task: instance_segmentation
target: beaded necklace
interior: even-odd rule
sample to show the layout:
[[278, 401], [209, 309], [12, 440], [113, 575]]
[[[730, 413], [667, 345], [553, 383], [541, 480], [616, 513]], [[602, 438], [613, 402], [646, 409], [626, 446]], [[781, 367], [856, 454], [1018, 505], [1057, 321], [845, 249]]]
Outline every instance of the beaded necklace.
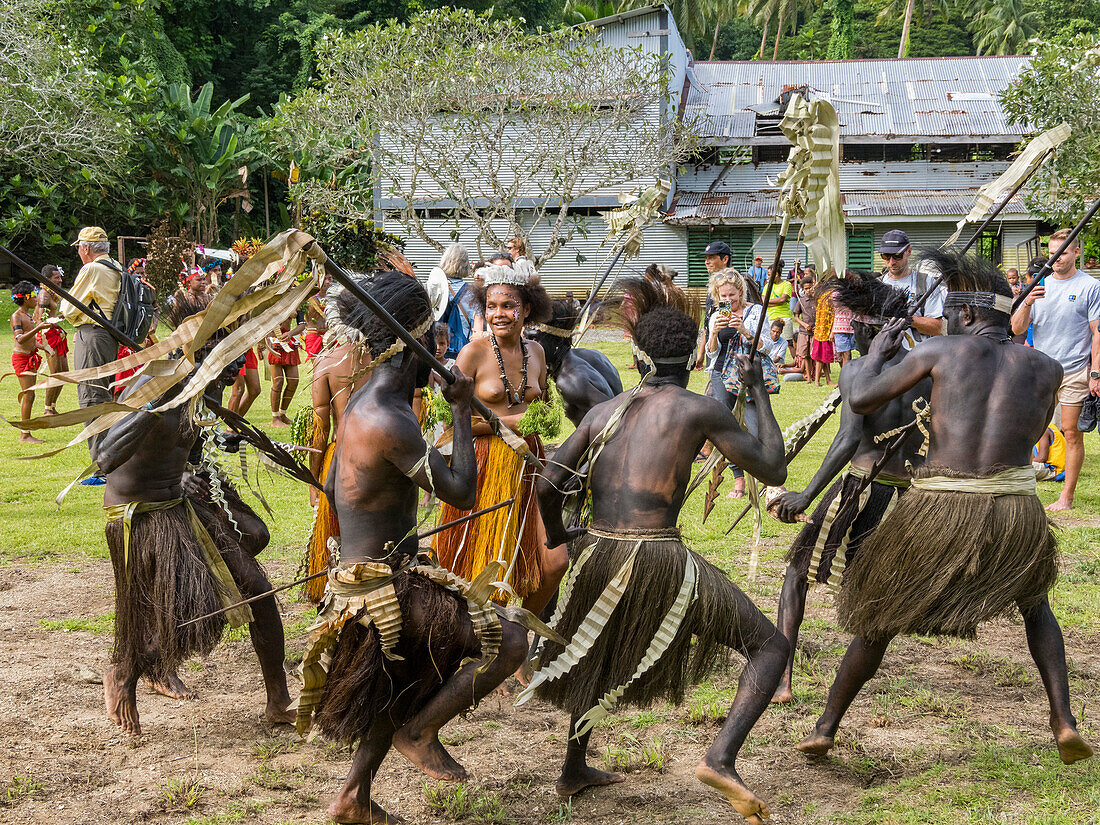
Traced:
[[490, 332], [490, 340], [500, 371], [500, 376], [505, 390], [507, 406], [512, 407], [523, 403], [528, 386], [528, 362], [529, 354], [525, 343], [521, 336], [520, 343], [522, 353], [521, 386], [519, 392], [513, 395], [512, 387], [507, 376], [501, 352], [495, 335]]

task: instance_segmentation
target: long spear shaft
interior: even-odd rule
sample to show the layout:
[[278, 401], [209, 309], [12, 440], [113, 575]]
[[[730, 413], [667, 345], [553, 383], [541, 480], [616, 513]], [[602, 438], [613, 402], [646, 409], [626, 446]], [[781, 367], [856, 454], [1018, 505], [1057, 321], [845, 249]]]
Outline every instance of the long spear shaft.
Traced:
[[1012, 309], [1014, 313], [1027, 297], [1042, 281], [1052, 270], [1053, 264], [1074, 242], [1079, 235], [1100, 209], [1100, 199], [1096, 199], [1083, 218], [1070, 232], [1058, 250], [1036, 274], [1032, 281], [1013, 302]]
[[[325, 569], [297, 580], [243, 600], [232, 605], [228, 606], [180, 624], [178, 629], [221, 614], [238, 607], [250, 604], [322, 576], [327, 576], [330, 571]], [[417, 541], [447, 529], [509, 505], [514, 501], [514, 497], [487, 508], [471, 513], [422, 533], [415, 535]]]
[[[429, 365], [448, 383], [452, 383], [456, 380], [454, 374], [445, 366], [374, 298], [366, 291], [344, 270], [328, 257], [324, 265], [327, 272], [358, 300], [369, 308], [416, 356]], [[470, 399], [473, 410], [483, 417], [497, 435], [503, 438], [501, 433], [504, 426], [497, 415], [488, 408], [481, 400], [475, 396]], [[537, 457], [528, 451], [521, 455], [526, 461], [542, 470], [542, 466]]]
[[[994, 209], [986, 219], [979, 225], [961, 251], [965, 253], [980, 239], [981, 235], [1022, 188], [1034, 173], [1038, 170], [1053, 151], [1049, 149], [1036, 164], [1034, 170], [1023, 178], [1011, 191]], [[946, 276], [942, 272], [909, 309], [908, 313], [912, 315], [922, 310], [928, 298], [943, 282]]]
[[580, 322], [586, 312], [594, 302], [598, 294], [607, 280], [624, 251], [625, 246], [619, 244], [612, 259], [608, 265], [576, 317], [575, 324]]
[[0, 246], [0, 252], [23, 271], [31, 279], [55, 293], [68, 302], [78, 310], [96, 322], [112, 336], [119, 343], [137, 352], [143, 348], [140, 344], [113, 326], [98, 310], [94, 310], [77, 299], [69, 292], [63, 288], [44, 278], [24, 261], [5, 247]]

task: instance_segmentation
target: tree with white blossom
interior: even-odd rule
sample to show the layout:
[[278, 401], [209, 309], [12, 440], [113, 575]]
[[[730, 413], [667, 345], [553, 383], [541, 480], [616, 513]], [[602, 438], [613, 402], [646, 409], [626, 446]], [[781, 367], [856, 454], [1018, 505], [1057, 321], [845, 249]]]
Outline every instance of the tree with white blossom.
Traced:
[[[670, 174], [670, 167], [684, 158], [695, 144], [691, 129], [679, 117], [669, 90], [669, 70], [662, 56], [601, 45], [594, 28], [580, 27], [527, 34], [518, 20], [498, 20], [466, 10], [436, 9], [418, 15], [407, 23], [378, 24], [356, 33], [327, 35], [318, 48], [318, 78], [314, 86], [296, 98], [282, 101], [268, 127], [273, 142], [335, 172], [327, 178], [304, 176], [293, 192], [310, 206], [360, 218], [373, 216], [377, 200], [409, 232], [441, 251], [450, 238], [431, 236], [426, 210], [445, 210], [456, 226], [460, 220], [476, 227], [478, 244], [501, 249], [505, 236], [544, 220], [551, 226], [545, 247], [532, 251], [537, 264], [551, 259], [583, 224], [575, 207], [581, 199], [599, 194], [627, 194]], [[348, 170], [370, 171], [370, 175], [347, 175]]]

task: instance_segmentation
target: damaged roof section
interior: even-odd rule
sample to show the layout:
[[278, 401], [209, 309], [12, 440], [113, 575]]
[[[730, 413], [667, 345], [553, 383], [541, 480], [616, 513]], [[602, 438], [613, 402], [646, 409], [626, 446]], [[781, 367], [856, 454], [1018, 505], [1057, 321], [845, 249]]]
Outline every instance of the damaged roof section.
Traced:
[[693, 64], [684, 113], [688, 119], [702, 118], [699, 127], [703, 139], [712, 144], [762, 144], [787, 142], [775, 127], [776, 118], [782, 115], [781, 102], [792, 90], [807, 90], [809, 95], [832, 102], [840, 121], [842, 142], [916, 141], [934, 139], [939, 142], [999, 142], [1018, 138], [1028, 132], [1025, 124], [1010, 125], [997, 97], [1017, 79], [1027, 56], [968, 57], [798, 62], [730, 61], [698, 61]]

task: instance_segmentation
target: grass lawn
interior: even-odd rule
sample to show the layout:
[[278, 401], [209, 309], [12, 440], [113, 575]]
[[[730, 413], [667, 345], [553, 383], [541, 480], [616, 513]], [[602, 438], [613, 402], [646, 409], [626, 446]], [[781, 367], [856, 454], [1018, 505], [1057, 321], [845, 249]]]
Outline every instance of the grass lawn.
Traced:
[[[1022, 647], [999, 651], [951, 640], [917, 639], [898, 643], [905, 657], [941, 659], [956, 677], [950, 690], [939, 681], [932, 687], [899, 665], [867, 687], [876, 712], [887, 724], [922, 718], [929, 743], [918, 742], [894, 758], [840, 737], [836, 770], [859, 778], [864, 790], [839, 814], [819, 815], [814, 788], [798, 788], [776, 799], [798, 815], [781, 821], [816, 823], [1095, 823], [1100, 806], [1100, 769], [1090, 762], [1063, 771], [1050, 744], [1013, 727], [980, 720], [965, 686], [984, 680], [1005, 690], [1021, 688], [1031, 700], [1042, 689]], [[75, 486], [59, 507], [53, 499], [88, 463], [87, 447], [76, 445], [51, 458], [23, 460], [60, 447], [77, 434], [77, 428], [39, 432], [45, 445], [21, 445], [13, 428], [0, 438], [0, 492], [5, 506], [0, 509], [0, 566], [58, 564], [79, 573], [86, 560], [108, 558], [103, 535], [102, 488]], [[1058, 519], [1064, 555], [1063, 573], [1051, 597], [1054, 611], [1079, 650], [1093, 648], [1100, 634], [1100, 471], [1097, 433], [1086, 435], [1086, 463], [1077, 491], [1077, 510]], [[765, 517], [760, 572], [753, 582], [745, 573], [752, 540], [752, 519], [745, 519], [730, 536], [723, 535], [745, 502], [725, 498], [733, 479], [729, 474], [711, 517], [703, 524], [701, 490], [687, 503], [681, 522], [687, 542], [725, 570], [772, 617], [783, 578], [783, 556], [797, 529]], [[787, 753], [820, 709], [846, 640], [833, 623], [831, 609], [808, 613], [796, 666], [796, 705], [764, 717], [773, 720], [746, 743], [746, 756], [781, 744]], [[728, 678], [696, 687], [680, 708], [659, 707], [609, 721], [626, 744], [608, 752], [607, 762], [642, 761], [662, 770], [669, 741], [697, 737], [692, 726], [724, 716], [735, 686]], [[283, 561], [272, 583], [284, 584], [301, 559], [312, 517], [305, 486], [259, 469], [258, 484], [274, 515], [267, 517], [273, 542], [263, 558]], [[829, 389], [789, 383], [771, 400], [782, 427], [802, 417], [819, 405]], [[1086, 738], [1098, 737], [1083, 696], [1096, 697], [1099, 669], [1093, 661], [1071, 663], [1071, 688]], [[837, 427], [834, 417], [789, 468], [788, 489], [802, 489], [817, 468]], [[60, 615], [41, 623], [44, 630], [110, 635], [110, 615], [86, 616], [76, 604], [71, 615]], [[628, 388], [637, 382], [626, 344], [618, 340], [588, 345], [606, 352], [619, 367]], [[0, 414], [10, 422], [18, 418], [15, 376], [8, 376], [0, 393]], [[268, 426], [267, 381], [248, 418]], [[291, 414], [308, 402], [309, 368], [303, 366], [301, 386]], [[58, 403], [61, 412], [76, 406], [75, 389], [65, 388]], [[1039, 491], [1044, 504], [1055, 500], [1060, 486], [1043, 482]], [[296, 650], [307, 619], [286, 626]], [[653, 725], [671, 726], [659, 742], [644, 732]], [[0, 357], [9, 362], [13, 343], [9, 335], [0, 346]], [[692, 374], [691, 388], [702, 392], [704, 374]], [[288, 439], [289, 430], [268, 428], [275, 439]], [[258, 461], [249, 455], [249, 476], [255, 480]], [[40, 415], [43, 401], [38, 397], [34, 411]]]

